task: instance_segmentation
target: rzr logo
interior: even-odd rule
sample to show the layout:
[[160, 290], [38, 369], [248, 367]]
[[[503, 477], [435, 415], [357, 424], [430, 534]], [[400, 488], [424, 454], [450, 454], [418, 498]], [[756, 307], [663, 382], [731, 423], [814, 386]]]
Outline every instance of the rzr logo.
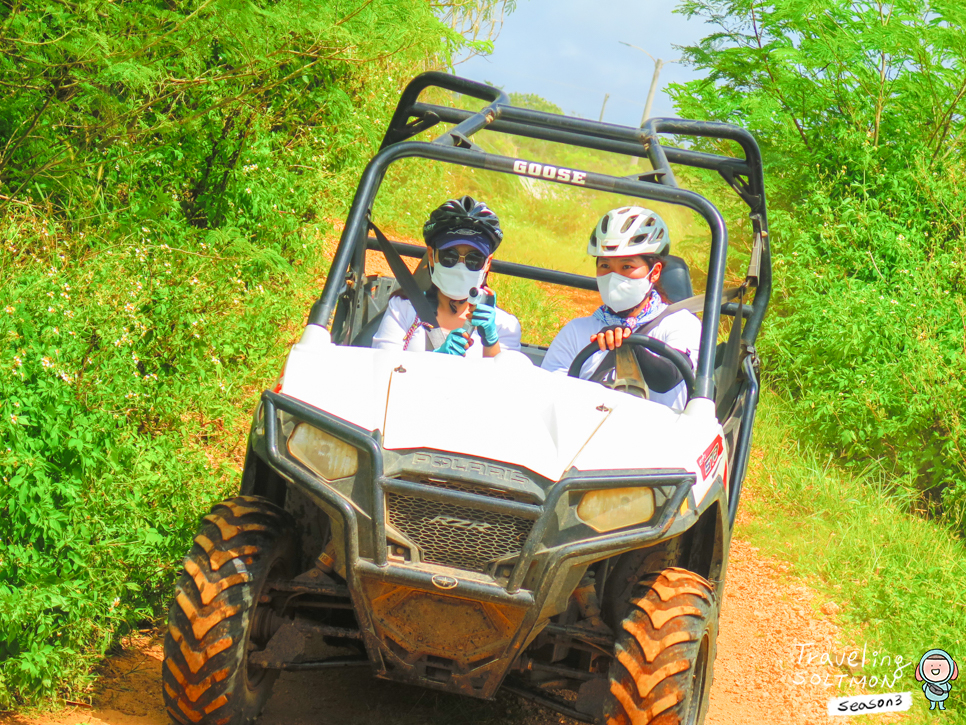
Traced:
[[461, 519], [454, 517], [441, 515], [437, 515], [427, 523], [434, 523], [464, 529], [470, 531], [485, 532], [493, 527], [489, 524], [482, 522], [477, 522]]
[[586, 172], [528, 162], [524, 160], [515, 160], [513, 164], [513, 169], [514, 173], [550, 180], [579, 185], [585, 185]]

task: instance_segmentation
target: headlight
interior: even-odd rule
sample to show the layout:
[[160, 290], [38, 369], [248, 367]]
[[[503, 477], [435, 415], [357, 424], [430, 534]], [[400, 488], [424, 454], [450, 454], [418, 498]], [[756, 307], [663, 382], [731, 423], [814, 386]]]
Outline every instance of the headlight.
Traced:
[[330, 481], [351, 476], [358, 471], [358, 449], [306, 423], [298, 423], [288, 440], [287, 446], [290, 454], [324, 479]]
[[634, 487], [593, 491], [586, 493], [582, 498], [577, 508], [577, 516], [585, 523], [599, 532], [605, 532], [648, 521], [654, 514], [655, 507], [653, 489], [646, 487]]

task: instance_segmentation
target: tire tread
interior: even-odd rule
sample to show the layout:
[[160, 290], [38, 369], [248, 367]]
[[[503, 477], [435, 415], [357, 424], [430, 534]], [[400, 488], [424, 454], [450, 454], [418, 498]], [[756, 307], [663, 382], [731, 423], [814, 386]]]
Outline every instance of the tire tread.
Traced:
[[[610, 696], [605, 701], [604, 722], [608, 725], [678, 725], [690, 697], [703, 697], [704, 693], [690, 693], [696, 657], [706, 628], [712, 639], [709, 655], [713, 663], [717, 611], [713, 586], [697, 574], [684, 569], [668, 568], [658, 574], [646, 577], [634, 591], [630, 601], [631, 605], [621, 625], [610, 671]], [[710, 663], [706, 687], [710, 682]]]
[[245, 656], [248, 629], [257, 594], [253, 589], [268, 573], [269, 555], [280, 546], [286, 546], [293, 527], [288, 513], [259, 497], [242, 496], [215, 504], [205, 517], [184, 562], [184, 566], [169, 613], [168, 630], [165, 638], [162, 674], [164, 699], [170, 718], [183, 725], [246, 725], [253, 720], [267, 695], [256, 693], [254, 706], [251, 691], [247, 686]]

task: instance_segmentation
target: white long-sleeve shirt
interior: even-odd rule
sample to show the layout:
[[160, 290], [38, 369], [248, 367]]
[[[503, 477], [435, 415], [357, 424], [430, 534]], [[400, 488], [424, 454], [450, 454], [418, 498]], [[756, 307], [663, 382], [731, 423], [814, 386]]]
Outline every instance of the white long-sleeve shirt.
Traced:
[[[414, 307], [408, 299], [400, 296], [391, 297], [379, 328], [373, 338], [372, 348], [381, 349], [404, 349], [405, 340], [417, 318]], [[501, 349], [519, 351], [521, 347], [521, 327], [517, 318], [501, 309], [496, 308], [496, 323]], [[426, 351], [426, 327], [420, 326], [414, 330], [407, 349], [413, 351]], [[466, 351], [466, 357], [483, 357], [483, 344], [476, 329], [472, 327], [471, 338], [474, 342]]]
[[[590, 337], [606, 328], [608, 324], [594, 317], [576, 318], [565, 325], [551, 343], [541, 366], [545, 370], [566, 373], [579, 352], [590, 343]], [[688, 356], [696, 368], [701, 331], [701, 322], [693, 313], [682, 310], [665, 317], [648, 335], [679, 350]], [[650, 400], [661, 403], [677, 410], [683, 410], [687, 402], [687, 391], [684, 381], [665, 393], [650, 391]], [[588, 380], [606, 356], [606, 351], [597, 351], [588, 358], [581, 368], [579, 377]]]

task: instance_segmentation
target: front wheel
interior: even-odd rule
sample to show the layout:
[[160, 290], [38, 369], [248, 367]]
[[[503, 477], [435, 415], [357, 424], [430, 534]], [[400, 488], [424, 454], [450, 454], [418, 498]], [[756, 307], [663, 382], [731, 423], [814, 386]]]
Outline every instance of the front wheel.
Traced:
[[632, 595], [629, 609], [620, 626], [615, 647], [615, 657], [609, 668], [609, 693], [605, 696], [604, 717], [605, 725], [701, 725], [707, 712], [715, 651], [718, 613], [713, 586], [702, 577], [685, 569], [670, 568], [644, 579]]
[[294, 558], [293, 521], [288, 513], [263, 498], [243, 496], [217, 503], [205, 519], [184, 562], [184, 570], [176, 586], [175, 599], [171, 606], [164, 645], [163, 686], [165, 705], [171, 718], [182, 725], [246, 725], [254, 720], [267, 700], [278, 671], [248, 667], [248, 652], [265, 646], [267, 637], [255, 623], [266, 608], [257, 606], [267, 581], [287, 577]]

